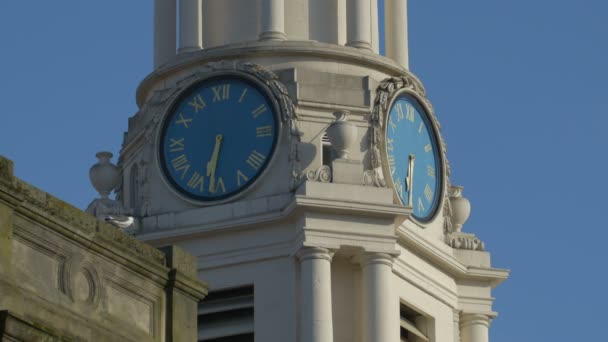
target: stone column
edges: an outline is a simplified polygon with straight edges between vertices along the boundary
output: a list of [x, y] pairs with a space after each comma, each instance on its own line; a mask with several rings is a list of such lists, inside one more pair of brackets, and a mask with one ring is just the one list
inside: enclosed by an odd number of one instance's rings
[[190, 52], [202, 49], [202, 0], [179, 0], [180, 14], [179, 47], [178, 53]]
[[346, 45], [362, 49], [371, 50], [371, 5], [370, 0], [348, 0], [347, 5], [347, 41]]
[[366, 325], [364, 328], [364, 341], [399, 341], [399, 303], [398, 299], [394, 297], [393, 292], [392, 269], [393, 261], [390, 255], [382, 253], [368, 253], [362, 257], [363, 283], [363, 321]]
[[489, 329], [490, 319], [487, 315], [479, 314], [462, 313], [460, 320], [461, 338], [462, 342], [489, 342]]
[[300, 286], [301, 299], [300, 338], [300, 342], [333, 342], [332, 307], [331, 284], [331, 267], [332, 253], [324, 248], [306, 247], [299, 251], [297, 255], [301, 263]]
[[262, 31], [259, 36], [259, 40], [286, 40], [284, 20], [285, 20], [284, 0], [263, 0], [262, 27]]
[[385, 40], [386, 56], [407, 69], [409, 69], [408, 40], [407, 0], [392, 0], [385, 2]]
[[176, 52], [176, 0], [155, 0], [154, 5], [154, 65], [155, 69], [168, 61], [175, 56]]

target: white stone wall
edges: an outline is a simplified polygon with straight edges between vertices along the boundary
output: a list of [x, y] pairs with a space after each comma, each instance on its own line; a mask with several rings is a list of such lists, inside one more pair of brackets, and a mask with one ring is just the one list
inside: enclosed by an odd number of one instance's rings
[[[446, 244], [444, 209], [443, 202], [434, 220], [423, 225], [409, 219], [410, 210], [398, 204], [391, 189], [363, 184], [363, 172], [370, 169], [370, 118], [379, 84], [388, 77], [405, 75], [418, 82], [408, 71], [407, 34], [394, 34], [407, 28], [407, 0], [387, 0], [386, 13], [379, 13], [376, 0], [201, 0], [201, 49], [180, 50], [180, 54], [164, 53], [171, 42], [157, 32], [156, 54], [164, 59], [156, 63], [156, 70], [143, 81], [137, 91], [137, 100], [141, 110], [131, 119], [121, 158], [125, 180], [129, 179], [132, 165], [138, 164], [140, 195], [138, 213], [142, 212], [140, 238], [157, 245], [176, 243], [198, 257], [200, 277], [208, 282], [212, 290], [247, 285], [254, 285], [256, 339], [263, 341], [398, 341], [399, 302], [425, 315], [430, 340], [435, 342], [454, 341], [483, 342], [489, 320], [493, 317], [491, 289], [507, 277], [508, 271], [492, 269], [487, 252], [456, 250]], [[210, 207], [184, 200], [164, 182], [158, 165], [157, 146], [158, 129], [171, 100], [193, 76], [223, 69], [240, 63], [256, 63], [276, 73], [295, 105], [301, 137], [298, 144], [301, 172], [298, 189], [294, 189], [289, 157], [294, 145], [286, 129], [281, 136], [276, 155], [267, 172], [254, 188], [234, 201]], [[335, 121], [337, 111], [349, 111], [348, 120], [355, 128], [357, 139], [347, 161], [334, 169], [334, 178], [343, 182], [323, 183], [316, 179], [306, 180], [307, 171], [314, 172], [322, 166], [322, 136]], [[386, 15], [387, 45], [387, 58], [378, 55], [379, 44], [378, 23], [381, 15]], [[124, 181], [123, 194], [129, 194], [131, 185]], [[129, 196], [122, 196], [126, 206], [133, 201]], [[184, 40], [192, 42], [197, 35], [188, 35]]]

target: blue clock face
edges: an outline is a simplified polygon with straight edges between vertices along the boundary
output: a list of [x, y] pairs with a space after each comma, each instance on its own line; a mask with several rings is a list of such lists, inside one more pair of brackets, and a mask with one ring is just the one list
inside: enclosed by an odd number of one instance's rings
[[278, 124], [275, 106], [266, 93], [250, 80], [235, 76], [218, 76], [203, 80], [186, 90], [175, 103], [165, 119], [161, 132], [160, 145], [160, 160], [165, 177], [173, 187], [188, 198], [204, 202], [212, 202], [228, 198], [239, 193], [250, 186], [261, 174], [272, 157], [278, 137]]
[[406, 94], [401, 94], [394, 100], [387, 117], [386, 140], [387, 164], [391, 182], [402, 204], [412, 207], [412, 214], [417, 220], [425, 222], [432, 219], [437, 210], [440, 198], [442, 173], [441, 160], [438, 141], [433, 127], [426, 113], [423, 108], [413, 96]]

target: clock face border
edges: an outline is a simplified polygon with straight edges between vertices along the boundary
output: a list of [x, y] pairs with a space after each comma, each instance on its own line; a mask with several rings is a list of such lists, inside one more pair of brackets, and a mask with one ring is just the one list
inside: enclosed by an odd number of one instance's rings
[[442, 139], [437, 121], [429, 107], [421, 97], [417, 93], [407, 89], [402, 89], [393, 93], [384, 113], [382, 143], [380, 144], [382, 149], [382, 169], [387, 186], [393, 190], [393, 196], [395, 201], [404, 206], [407, 205], [402, 201], [395, 188], [388, 163], [387, 135], [388, 123], [390, 116], [390, 112], [395, 102], [403, 96], [407, 96], [414, 100], [414, 104], [417, 108], [428, 124], [428, 127], [431, 132], [431, 138], [436, 147], [438, 155], [436, 162], [438, 163], [439, 176], [437, 198], [431, 211], [432, 213], [424, 218], [418, 218], [412, 213], [410, 216], [411, 220], [423, 227], [436, 219], [442, 208], [445, 198], [446, 180], [446, 166], [445, 153]]
[[[188, 84], [174, 93], [168, 105], [164, 107], [162, 115], [157, 125], [155, 141], [154, 145], [156, 166], [166, 187], [181, 199], [189, 203], [199, 206], [211, 206], [225, 203], [233, 201], [243, 196], [256, 187], [265, 176], [276, 158], [277, 153], [282, 141], [283, 131], [282, 113], [280, 107], [276, 98], [265, 83], [250, 74], [236, 70], [224, 70], [222, 71], [210, 72], [192, 79]], [[263, 166], [263, 168], [248, 185], [234, 193], [221, 196], [213, 200], [200, 200], [182, 190], [179, 184], [177, 184], [168, 176], [164, 161], [163, 150], [163, 135], [166, 133], [167, 121], [171, 119], [173, 113], [178, 107], [192, 92], [195, 88], [204, 83], [222, 78], [231, 79], [239, 79], [243, 82], [255, 87], [266, 100], [271, 107], [273, 113], [275, 124], [275, 140], [269, 157]]]

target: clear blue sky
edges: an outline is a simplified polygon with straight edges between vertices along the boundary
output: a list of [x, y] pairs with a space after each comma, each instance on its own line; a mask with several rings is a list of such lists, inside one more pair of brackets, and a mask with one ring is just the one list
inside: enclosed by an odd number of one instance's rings
[[[603, 211], [608, 204], [607, 150], [608, 102], [608, 2], [601, 0], [525, 0], [491, 1], [486, 0], [444, 1], [410, 0], [410, 33], [411, 69], [424, 83], [442, 125], [453, 173], [452, 183], [462, 185], [472, 204], [472, 215], [464, 230], [475, 233], [486, 242], [496, 267], [513, 269], [511, 277], [495, 291], [495, 308], [500, 314], [491, 327], [492, 342], [533, 341], [602, 341], [608, 305], [607, 243], [608, 227]], [[0, 1], [0, 154], [15, 160], [17, 176], [84, 209], [96, 195], [87, 178], [97, 150], [109, 150], [118, 155], [128, 117], [135, 113], [134, 89], [152, 68], [152, 0], [108, 0], [16, 1]]]

